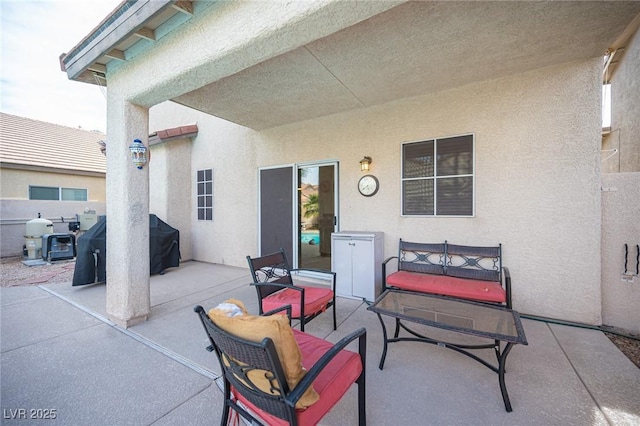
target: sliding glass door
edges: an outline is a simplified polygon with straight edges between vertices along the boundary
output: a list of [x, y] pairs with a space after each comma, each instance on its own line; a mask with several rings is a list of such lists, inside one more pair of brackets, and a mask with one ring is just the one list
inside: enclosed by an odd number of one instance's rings
[[259, 195], [260, 216], [259, 223], [260, 254], [264, 255], [283, 248], [293, 267], [326, 270], [331, 270], [331, 234], [336, 228], [338, 222], [337, 207], [337, 191], [338, 165], [336, 161], [285, 166], [260, 170]]
[[299, 233], [297, 238], [298, 248], [298, 267], [331, 271], [331, 235], [337, 225], [336, 196], [337, 165], [334, 163], [317, 165], [306, 165], [298, 167], [298, 208], [297, 217]]

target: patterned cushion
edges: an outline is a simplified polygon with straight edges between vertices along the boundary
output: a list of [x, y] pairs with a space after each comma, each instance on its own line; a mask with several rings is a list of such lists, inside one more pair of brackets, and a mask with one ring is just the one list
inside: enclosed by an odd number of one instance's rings
[[[302, 362], [302, 355], [294, 337], [293, 331], [286, 316], [281, 315], [263, 316], [250, 315], [241, 301], [229, 298], [225, 303], [237, 305], [243, 314], [229, 317], [229, 311], [223, 305], [210, 310], [208, 314], [212, 321], [220, 328], [240, 338], [259, 343], [266, 337], [272, 338], [274, 344], [284, 371], [290, 390], [307, 374]], [[297, 403], [296, 408], [304, 409], [318, 401], [319, 395], [311, 385]], [[269, 393], [274, 391], [271, 382], [259, 372], [257, 371], [250, 376], [251, 381], [263, 391]]]

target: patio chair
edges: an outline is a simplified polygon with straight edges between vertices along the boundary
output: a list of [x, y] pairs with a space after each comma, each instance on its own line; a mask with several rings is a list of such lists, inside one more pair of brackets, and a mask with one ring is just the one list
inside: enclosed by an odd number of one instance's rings
[[[284, 250], [255, 258], [247, 257], [258, 298], [259, 314], [287, 305], [292, 305], [292, 319], [300, 319], [300, 330], [304, 331], [306, 324], [319, 315], [325, 312], [327, 308], [333, 307], [333, 330], [337, 329], [335, 302], [335, 292], [336, 276], [335, 272], [331, 272], [313, 269], [290, 269]], [[332, 288], [326, 288], [302, 285], [294, 285], [291, 273], [302, 271], [312, 272], [316, 274], [322, 274], [330, 279]]]
[[[222, 426], [234, 421], [234, 410], [251, 424], [280, 425], [316, 425], [341, 399], [354, 382], [358, 384], [358, 409], [359, 425], [366, 426], [365, 392], [366, 330], [361, 328], [348, 335], [334, 345], [322, 339], [293, 329], [286, 323], [289, 335], [293, 335], [301, 356], [301, 364], [308, 370], [296, 384], [291, 387], [287, 371], [287, 356], [280, 357], [275, 341], [282, 345], [277, 336], [263, 338], [258, 342], [241, 338], [223, 329], [227, 322], [216, 325], [200, 305], [194, 307], [205, 329], [211, 344], [206, 350], [216, 353], [224, 382], [224, 403], [221, 421]], [[302, 409], [297, 407], [302, 399], [311, 390], [317, 397], [312, 404]], [[345, 349], [346, 345], [358, 339], [358, 353]], [[287, 321], [291, 321], [282, 315], [273, 315]], [[218, 317], [213, 317], [218, 323]]]

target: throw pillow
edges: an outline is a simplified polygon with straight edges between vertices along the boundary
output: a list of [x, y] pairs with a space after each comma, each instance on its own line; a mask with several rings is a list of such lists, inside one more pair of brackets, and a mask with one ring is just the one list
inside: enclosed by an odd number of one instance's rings
[[[261, 316], [250, 315], [241, 301], [234, 299], [230, 299], [208, 312], [210, 319], [220, 328], [240, 338], [259, 343], [266, 337], [270, 338], [273, 342], [284, 371], [289, 388], [293, 389], [306, 373], [302, 363], [302, 356], [287, 317], [283, 315]], [[311, 405], [319, 400], [319, 394], [310, 386], [296, 404], [296, 408], [304, 409]], [[272, 389], [271, 383], [263, 374], [252, 376], [253, 383], [265, 392], [270, 393]]]

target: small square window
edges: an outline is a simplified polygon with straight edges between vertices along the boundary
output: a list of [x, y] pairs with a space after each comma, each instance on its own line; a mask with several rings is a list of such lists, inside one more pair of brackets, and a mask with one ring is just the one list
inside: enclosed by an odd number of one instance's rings
[[402, 214], [409, 216], [474, 216], [474, 135], [464, 135], [402, 144]]

